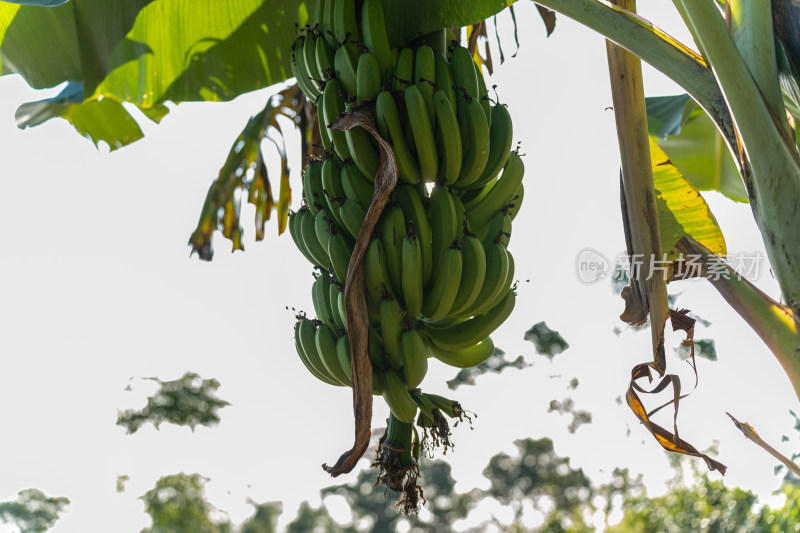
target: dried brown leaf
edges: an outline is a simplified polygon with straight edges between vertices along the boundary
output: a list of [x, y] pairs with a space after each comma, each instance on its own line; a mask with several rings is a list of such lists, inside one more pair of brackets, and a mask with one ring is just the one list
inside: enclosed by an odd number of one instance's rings
[[380, 153], [380, 162], [375, 181], [375, 188], [372, 201], [358, 235], [349, 265], [345, 286], [345, 308], [350, 340], [353, 387], [353, 404], [355, 424], [355, 435], [353, 447], [341, 455], [336, 464], [331, 467], [323, 463], [323, 467], [332, 477], [351, 472], [369, 445], [371, 432], [372, 410], [372, 367], [368, 353], [368, 333], [369, 323], [363, 261], [371, 236], [386, 202], [398, 179], [397, 164], [391, 147], [376, 130], [374, 113], [368, 108], [363, 107], [342, 115], [329, 127], [333, 130], [347, 130], [357, 127], [363, 128], [375, 138], [379, 145]]

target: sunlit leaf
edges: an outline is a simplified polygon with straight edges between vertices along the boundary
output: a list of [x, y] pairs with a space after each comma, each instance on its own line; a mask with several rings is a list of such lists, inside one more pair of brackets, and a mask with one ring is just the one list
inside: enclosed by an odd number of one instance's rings
[[111, 151], [115, 150], [142, 138], [143, 134], [139, 126], [122, 104], [110, 98], [101, 98], [84, 101], [81, 83], [70, 83], [63, 91], [53, 98], [23, 104], [17, 109], [16, 116], [17, 126], [22, 129], [35, 126], [53, 118], [65, 118], [82, 135], [92, 140], [96, 146], [101, 142], [105, 142]]
[[646, 98], [649, 133], [658, 138], [657, 144], [669, 157], [670, 161], [697, 190], [716, 190], [736, 201], [748, 202], [748, 195], [734, 160], [726, 146], [721, 135], [708, 115], [686, 94], [681, 95]]
[[718, 255], [725, 255], [726, 249], [724, 238], [718, 225], [706, 202], [694, 187], [685, 179], [651, 136], [650, 145], [654, 184], [657, 195], [657, 203], [662, 249], [669, 261], [676, 261], [680, 255], [675, 249], [676, 242], [685, 236], [691, 236]]

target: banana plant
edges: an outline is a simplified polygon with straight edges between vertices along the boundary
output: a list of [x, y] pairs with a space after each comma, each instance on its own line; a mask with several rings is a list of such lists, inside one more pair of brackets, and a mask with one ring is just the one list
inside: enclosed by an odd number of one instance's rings
[[[227, 100], [243, 93], [291, 79], [287, 50], [295, 36], [295, 24], [303, 25], [316, 2], [303, 0], [233, 0], [224, 4], [210, 0], [123, 0], [106, 6], [84, 0], [21, 0], [0, 3], [0, 66], [2, 74], [19, 73], [36, 89], [70, 82], [62, 96], [19, 110], [20, 125], [34, 125], [53, 117], [64, 117], [80, 126], [79, 131], [117, 148], [142, 136], [121, 103], [130, 101], [156, 122], [167, 112], [165, 101]], [[782, 302], [773, 301], [745, 281], [715, 287], [759, 335], [777, 357], [800, 397], [800, 250], [800, 166], [794, 122], [800, 115], [800, 90], [796, 81], [798, 39], [791, 31], [800, 11], [788, 1], [738, 0], [672, 0], [700, 50], [695, 52], [637, 15], [632, 8], [597, 0], [538, 0], [539, 5], [576, 20], [666, 74], [686, 91], [716, 127], [741, 177], [782, 295]], [[482, 0], [466, 3], [425, 0], [383, 0], [394, 46], [411, 36], [480, 23], [514, 3], [510, 0]], [[644, 216], [630, 220], [632, 240], [637, 242], [646, 226], [658, 228], [657, 214], [643, 206], [635, 193], [626, 211], [644, 210]], [[665, 246], [665, 252], [696, 253], [707, 263], [714, 258], [714, 252], [688, 238]], [[263, 130], [273, 115], [271, 104], [248, 124], [247, 137]], [[214, 204], [203, 210], [204, 234], [195, 236], [200, 243], [214, 228]], [[233, 235], [238, 215], [236, 206], [226, 206], [223, 229]], [[225, 165], [231, 169], [260, 161], [260, 154], [249, 152]], [[272, 202], [268, 188], [259, 198], [260, 205], [285, 209], [289, 202], [282, 191], [280, 202]], [[657, 286], [641, 286], [638, 297], [652, 303]], [[653, 323], [654, 354], [658, 352], [662, 314]], [[230, 189], [222, 172], [213, 194]], [[39, 34], [46, 33], [53, 39], [30, 41], [31, 27]], [[173, 32], [175, 20], [194, 21], [178, 33]], [[633, 149], [630, 157], [648, 161]], [[646, 146], [638, 139], [639, 152]]]

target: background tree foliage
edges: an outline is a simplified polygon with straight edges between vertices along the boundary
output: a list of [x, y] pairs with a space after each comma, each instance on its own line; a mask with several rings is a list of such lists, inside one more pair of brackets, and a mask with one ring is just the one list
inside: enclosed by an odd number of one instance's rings
[[0, 522], [17, 528], [20, 533], [42, 533], [52, 528], [61, 515], [66, 512], [66, 508], [70, 502], [69, 498], [61, 497], [48, 497], [40, 490], [31, 488], [20, 491], [14, 501], [0, 502]]

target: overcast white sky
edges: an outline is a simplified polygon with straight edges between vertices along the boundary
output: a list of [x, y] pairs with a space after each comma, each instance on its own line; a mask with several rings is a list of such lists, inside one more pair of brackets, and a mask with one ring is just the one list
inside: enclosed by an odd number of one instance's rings
[[[68, 513], [55, 525], [54, 533], [82, 532], [101, 523], [105, 531], [137, 531], [150, 524], [139, 498], [159, 477], [183, 471], [208, 476], [208, 498], [238, 523], [252, 512], [244, 500], [283, 500], [289, 516], [303, 499], [318, 503], [318, 490], [332, 482], [318, 465], [335, 460], [352, 443], [351, 391], [322, 385], [302, 368], [293, 348], [293, 315], [285, 306], [311, 310], [311, 269], [287, 236], [278, 239], [271, 223], [264, 242], [254, 244], [250, 210], [245, 213], [246, 253], [229, 254], [230, 245], [218, 236], [212, 264], [190, 258], [187, 243], [210, 183], [247, 118], [262, 108], [267, 92], [261, 91], [225, 104], [181, 104], [158, 125], [143, 123], [146, 139], [111, 154], [97, 150], [61, 119], [24, 132], [14, 128], [13, 115], [18, 104], [39, 97], [17, 77], [0, 78], [0, 144], [4, 158], [0, 197], [0, 412], [4, 436], [0, 464], [0, 500], [12, 500], [19, 489], [34, 487], [73, 500]], [[612, 333], [624, 305], [606, 282], [586, 287], [575, 276], [575, 259], [581, 248], [593, 247], [611, 258], [624, 249], [618, 205], [618, 155], [603, 39], [560, 16], [555, 34], [546, 40], [532, 3], [517, 4], [522, 49], [490, 78], [515, 119], [515, 136], [526, 155], [526, 198], [511, 241], [520, 283], [516, 312], [499, 331], [495, 342], [512, 358], [524, 353], [533, 367], [480, 378], [476, 386], [449, 391], [444, 384], [456, 371], [433, 363], [422, 388], [452, 396], [479, 415], [471, 432], [462, 425], [454, 432], [455, 453], [448, 453], [460, 491], [487, 484], [480, 474], [490, 457], [502, 450], [512, 453], [514, 439], [551, 437], [557, 450], [599, 482], [618, 465], [644, 474], [652, 491], [658, 492], [668, 471], [666, 456], [625, 406], [614, 401], [624, 393], [631, 367], [650, 358], [650, 334]], [[698, 327], [696, 338], [715, 338], [719, 362], [699, 360], [700, 388], [682, 404], [681, 435], [702, 450], [719, 440], [719, 459], [730, 467], [724, 481], [766, 494], [777, 487], [772, 458], [744, 439], [728, 420], [725, 411], [753, 424], [763, 437], [788, 456], [800, 446], [787, 410], [800, 411], [797, 398], [774, 358], [744, 323], [704, 281], [680, 284], [680, 304], [714, 323], [708, 328]], [[219, 396], [231, 403], [217, 428], [146, 427], [131, 437], [115, 424], [118, 409], [141, 407], [156, 385], [140, 378], [176, 379], [188, 370], [221, 381]], [[764, 252], [749, 208], [713, 193], [705, 195], [722, 228], [731, 252]], [[562, 333], [571, 347], [552, 362], [536, 354], [522, 334], [541, 320]], [[546, 412], [550, 400], [569, 397], [593, 415], [593, 423], [568, 434], [569, 418]], [[641, 1], [640, 11], [687, 41], [668, 2]], [[646, 69], [645, 86], [649, 95], [681, 93], [666, 78]], [[777, 287], [764, 266], [757, 284], [774, 297]], [[380, 426], [389, 411], [377, 400], [373, 425]], [[672, 356], [669, 364], [691, 383], [688, 367]], [[119, 474], [131, 476], [124, 494], [113, 491]], [[575, 392], [566, 387], [573, 376], [581, 381]], [[299, 205], [299, 181], [295, 178], [295, 206]], [[507, 59], [514, 44], [504, 40]], [[356, 472], [335, 482], [353, 481]]]

